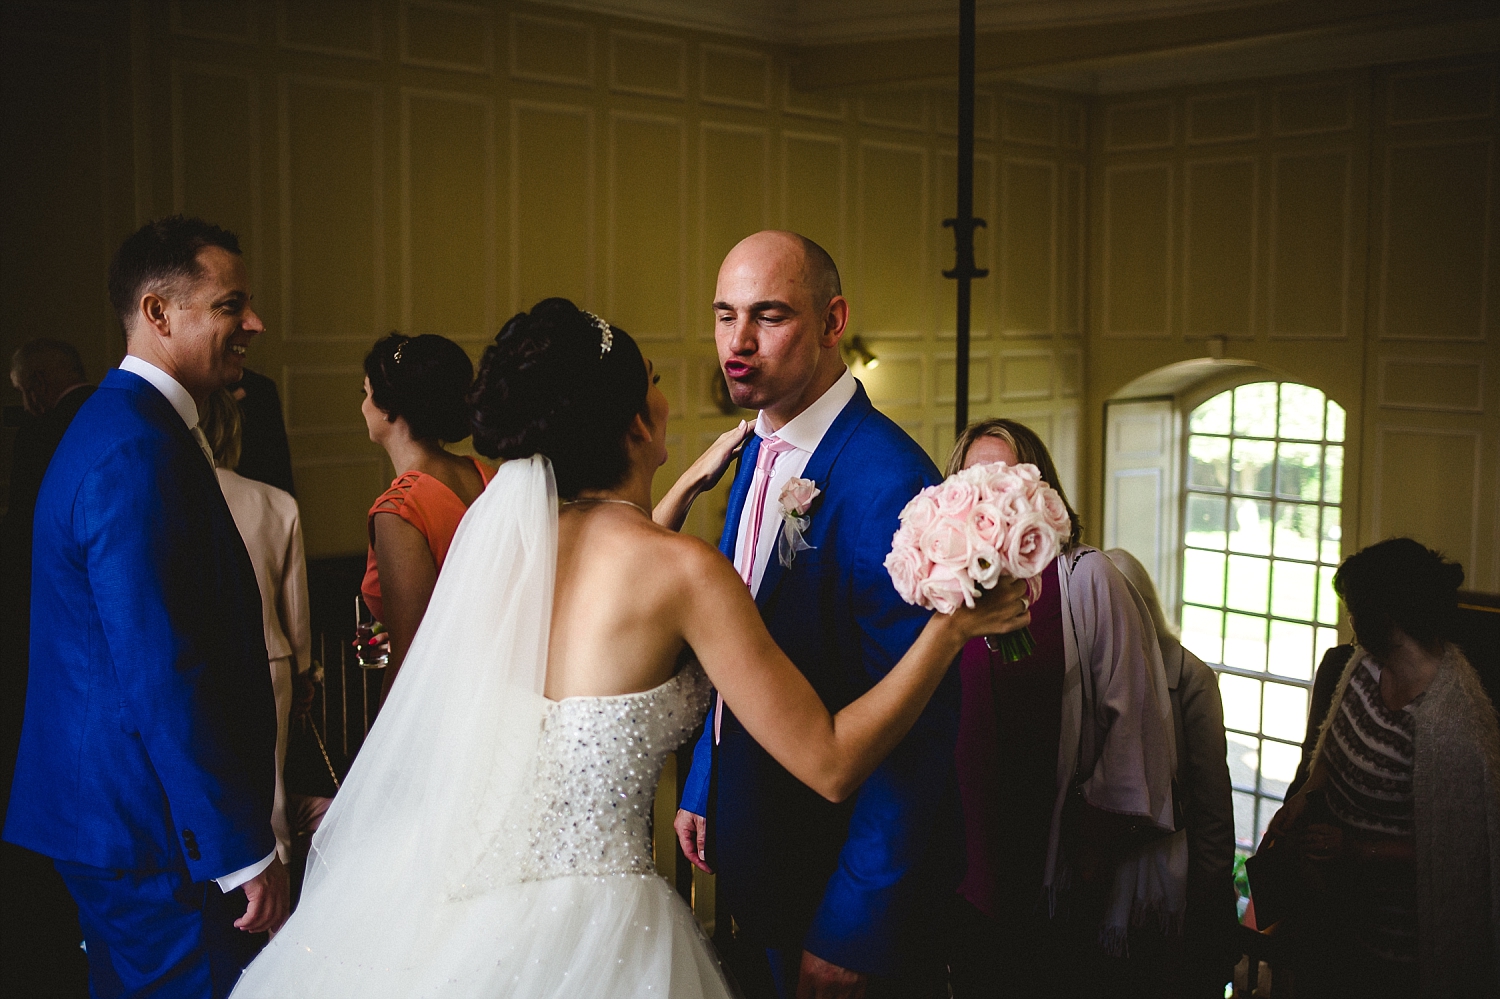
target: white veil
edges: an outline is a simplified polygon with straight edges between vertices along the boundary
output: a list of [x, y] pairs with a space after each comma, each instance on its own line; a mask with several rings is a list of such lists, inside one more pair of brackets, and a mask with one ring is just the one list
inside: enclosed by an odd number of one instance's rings
[[517, 878], [520, 843], [545, 704], [543, 693], [556, 564], [558, 503], [550, 462], [539, 456], [505, 463], [462, 520], [417, 634], [390, 695], [315, 837], [298, 910], [240, 982], [241, 995], [332, 994], [364, 981], [367, 994], [400, 994], [398, 982], [414, 973], [465, 901]]

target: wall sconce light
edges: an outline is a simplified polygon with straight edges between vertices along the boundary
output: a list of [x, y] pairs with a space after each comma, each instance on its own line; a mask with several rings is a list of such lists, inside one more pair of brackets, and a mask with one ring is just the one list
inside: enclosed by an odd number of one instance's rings
[[845, 342], [845, 350], [867, 370], [872, 370], [879, 366], [879, 359], [871, 350], [860, 335], [854, 335]]

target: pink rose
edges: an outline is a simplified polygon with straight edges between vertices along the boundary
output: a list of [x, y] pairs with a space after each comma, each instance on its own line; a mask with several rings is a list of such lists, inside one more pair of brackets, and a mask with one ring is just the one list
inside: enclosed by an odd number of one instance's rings
[[1021, 486], [1023, 481], [1017, 476], [1013, 467], [1001, 462], [975, 467], [984, 469], [983, 484], [980, 491], [984, 499], [990, 501]]
[[925, 558], [936, 565], [959, 571], [965, 569], [969, 562], [972, 548], [966, 527], [962, 522], [943, 516], [922, 532], [920, 543], [921, 551]]
[[970, 510], [967, 525], [979, 542], [988, 547], [998, 549], [1002, 543], [1005, 532], [1005, 527], [999, 510], [994, 503], [986, 501], [975, 504]]
[[963, 570], [955, 571], [943, 566], [934, 566], [929, 574], [919, 585], [922, 604], [944, 614], [953, 614], [960, 605], [973, 606], [972, 586]]
[[1028, 463], [1023, 463], [1012, 466], [1013, 473], [1027, 484], [1035, 484], [1041, 482], [1042, 480], [1040, 471], [1036, 465]]
[[967, 516], [969, 510], [980, 497], [976, 487], [957, 475], [946, 480], [940, 485], [936, 500], [937, 510], [942, 515], [961, 519]]
[[1072, 530], [1071, 518], [1060, 494], [1051, 487], [1044, 484], [1037, 492], [1038, 508], [1045, 518], [1049, 526], [1064, 536], [1070, 535]]
[[1056, 533], [1048, 524], [1043, 514], [1033, 511], [1021, 515], [1011, 525], [1002, 554], [1007, 564], [1008, 571], [1017, 578], [1028, 578], [1036, 575], [1056, 558], [1059, 550], [1059, 540]]
[[903, 528], [909, 527], [919, 534], [932, 524], [938, 517], [938, 513], [935, 498], [936, 487], [928, 487], [910, 501], [901, 513], [901, 523]]
[[779, 503], [784, 512], [799, 516], [806, 514], [813, 501], [821, 492], [810, 479], [794, 477], [786, 482], [779, 496]]
[[917, 604], [920, 598], [919, 585], [927, 570], [929, 564], [915, 546], [898, 545], [887, 556], [884, 564], [898, 593], [904, 601], [910, 604]]

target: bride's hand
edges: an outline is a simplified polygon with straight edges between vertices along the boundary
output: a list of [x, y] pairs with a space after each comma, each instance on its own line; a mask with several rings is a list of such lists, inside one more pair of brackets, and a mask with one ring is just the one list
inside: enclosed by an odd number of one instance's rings
[[742, 419], [738, 426], [720, 435], [716, 440], [690, 467], [687, 474], [695, 481], [699, 492], [706, 492], [716, 486], [731, 462], [754, 431], [754, 425]]
[[673, 531], [680, 530], [696, 497], [717, 485], [730, 463], [754, 430], [754, 425], [742, 420], [736, 427], [724, 433], [685, 471], [653, 510], [653, 521]]
[[986, 635], [999, 635], [1019, 630], [1027, 625], [1030, 619], [1027, 600], [1028, 590], [1026, 581], [1003, 576], [993, 589], [986, 591], [976, 599], [974, 608], [959, 607], [952, 616], [952, 626], [959, 629], [965, 640]]

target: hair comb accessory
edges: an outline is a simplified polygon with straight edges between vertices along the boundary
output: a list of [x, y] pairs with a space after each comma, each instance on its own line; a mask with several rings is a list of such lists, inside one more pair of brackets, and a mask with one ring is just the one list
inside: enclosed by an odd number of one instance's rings
[[601, 331], [601, 342], [600, 357], [605, 356], [612, 349], [613, 335], [610, 324], [595, 314], [584, 310], [584, 314], [588, 316], [594, 325]]
[[402, 352], [406, 344], [410, 342], [410, 337], [403, 339], [401, 342], [396, 348], [393, 354], [393, 361], [398, 364], [402, 361]]

